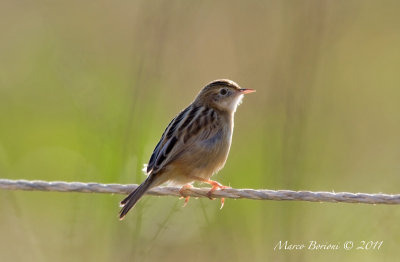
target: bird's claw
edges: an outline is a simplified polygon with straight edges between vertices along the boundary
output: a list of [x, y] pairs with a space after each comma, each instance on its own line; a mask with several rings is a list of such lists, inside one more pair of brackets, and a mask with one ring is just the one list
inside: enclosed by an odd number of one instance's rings
[[179, 194], [182, 196], [178, 199], [186, 198], [185, 199], [184, 203], [182, 207], [185, 207], [187, 204], [190, 198], [190, 196], [186, 196], [184, 192], [186, 190], [193, 187], [193, 186], [189, 184], [185, 184], [187, 185], [182, 186], [180, 190], [179, 189]]
[[[224, 186], [217, 182], [215, 181], [209, 180], [205, 182], [208, 183], [213, 186], [212, 187], [207, 194], [207, 197], [212, 200], [216, 199], [211, 197], [211, 196], [215, 190], [216, 191], [218, 189], [225, 189], [232, 188], [228, 186]], [[225, 201], [225, 198], [221, 198], [221, 205], [220, 209], [222, 209], [224, 205]]]

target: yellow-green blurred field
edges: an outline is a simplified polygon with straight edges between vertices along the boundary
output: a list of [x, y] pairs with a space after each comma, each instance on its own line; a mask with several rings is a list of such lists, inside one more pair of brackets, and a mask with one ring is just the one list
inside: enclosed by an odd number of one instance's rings
[[[214, 178], [224, 184], [239, 188], [258, 188], [299, 190], [400, 193], [400, 3], [396, 1], [49, 1], [17, 1], [2, 0], [0, 11], [0, 178], [119, 183], [138, 183], [143, 180], [142, 165], [147, 161], [164, 128], [179, 110], [188, 105], [204, 84], [218, 78], [230, 78], [245, 88], [256, 88], [258, 93], [246, 97], [237, 112], [232, 148], [226, 167]], [[8, 191], [0, 191], [0, 261], [361, 261], [395, 261], [400, 255], [400, 211], [398, 206], [238, 200], [227, 200], [224, 208], [219, 211], [219, 201], [192, 199], [186, 208], [181, 208], [183, 201], [172, 197], [145, 197], [122, 223], [117, 218], [121, 195]], [[280, 240], [295, 243], [307, 243], [312, 240], [343, 245], [344, 241], [384, 241], [380, 250], [274, 251], [274, 247]]]

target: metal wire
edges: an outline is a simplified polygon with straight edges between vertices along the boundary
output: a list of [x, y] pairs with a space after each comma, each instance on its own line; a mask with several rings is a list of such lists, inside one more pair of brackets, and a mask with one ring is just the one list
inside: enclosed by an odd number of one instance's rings
[[[238, 189], [231, 188], [214, 191], [209, 197], [216, 198], [249, 199], [256, 200], [274, 200], [281, 201], [285, 200], [296, 201], [323, 202], [363, 203], [366, 204], [392, 204], [390, 205], [400, 204], [400, 194], [369, 194], [365, 193], [333, 192], [292, 191], [290, 190]], [[0, 189], [10, 190], [45, 191], [68, 192], [99, 193], [104, 193], [127, 194], [133, 191], [138, 185], [107, 184], [93, 183], [72, 182], [56, 181], [52, 182], [35, 180], [34, 181], [24, 180], [18, 180], [0, 179]], [[148, 195], [163, 196], [181, 196], [179, 187], [157, 187], [147, 192]], [[193, 188], [184, 189], [184, 196], [201, 197], [208, 197], [209, 188]]]

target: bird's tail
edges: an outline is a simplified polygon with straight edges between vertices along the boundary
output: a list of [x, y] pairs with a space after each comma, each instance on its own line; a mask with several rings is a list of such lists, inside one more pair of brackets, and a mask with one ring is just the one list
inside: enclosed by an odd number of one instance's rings
[[122, 220], [129, 211], [130, 209], [134, 207], [137, 202], [145, 193], [147, 191], [153, 186], [154, 179], [154, 175], [149, 175], [145, 181], [140, 185], [131, 193], [123, 200], [119, 204], [123, 207], [120, 212], [120, 220]]

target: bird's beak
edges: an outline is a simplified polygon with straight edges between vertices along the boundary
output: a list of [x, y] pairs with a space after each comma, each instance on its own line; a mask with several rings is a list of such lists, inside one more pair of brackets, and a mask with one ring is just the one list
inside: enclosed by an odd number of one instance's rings
[[243, 94], [247, 94], [252, 93], [257, 91], [253, 89], [247, 89], [243, 88], [238, 90], [241, 92], [239, 93]]

